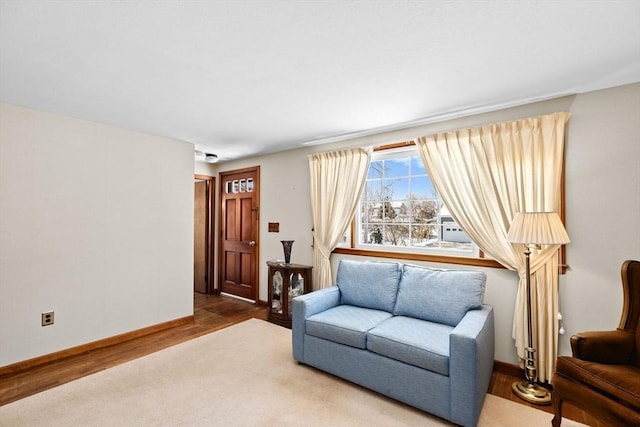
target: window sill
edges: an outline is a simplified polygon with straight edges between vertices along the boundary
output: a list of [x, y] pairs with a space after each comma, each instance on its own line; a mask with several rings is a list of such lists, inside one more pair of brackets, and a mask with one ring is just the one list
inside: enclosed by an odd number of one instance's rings
[[332, 253], [360, 256], [376, 257], [407, 260], [443, 263], [495, 268], [506, 268], [495, 260], [482, 258], [461, 257], [427, 254], [422, 254], [403, 252], [395, 252], [371, 250], [348, 248], [336, 248]]

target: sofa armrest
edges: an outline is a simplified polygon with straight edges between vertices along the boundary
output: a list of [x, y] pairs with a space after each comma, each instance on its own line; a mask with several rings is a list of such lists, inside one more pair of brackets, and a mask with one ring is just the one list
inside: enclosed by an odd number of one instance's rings
[[461, 321], [450, 334], [450, 362], [449, 371], [451, 386], [451, 419], [454, 423], [462, 425], [476, 425], [489, 384], [493, 368], [495, 340], [494, 335], [494, 316], [492, 307], [484, 304], [481, 309], [468, 311]]
[[308, 317], [339, 305], [340, 301], [340, 291], [337, 285], [299, 296], [292, 299], [292, 336], [293, 358], [300, 362], [304, 362], [304, 346], [305, 322]]
[[635, 343], [635, 338], [633, 333], [619, 329], [614, 331], [598, 331], [584, 332], [576, 334], [571, 337], [571, 344], [573, 356], [580, 359], [588, 361], [606, 364], [629, 364]]

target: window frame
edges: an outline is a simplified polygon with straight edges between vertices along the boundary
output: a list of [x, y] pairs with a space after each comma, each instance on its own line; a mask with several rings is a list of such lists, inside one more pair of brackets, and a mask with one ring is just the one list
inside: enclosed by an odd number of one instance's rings
[[[359, 256], [363, 256], [375, 258], [383, 258], [440, 263], [505, 269], [505, 267], [497, 261], [491, 258], [487, 258], [482, 250], [479, 249], [479, 256], [453, 255], [396, 250], [392, 251], [387, 250], [367, 249], [356, 246], [356, 232], [357, 226], [355, 214], [351, 221], [349, 241], [347, 242], [348, 246], [339, 246], [334, 249], [332, 253]], [[379, 151], [410, 147], [416, 144], [412, 141], [404, 141], [373, 147], [374, 152]], [[562, 222], [565, 223], [565, 182], [564, 163], [561, 178], [561, 197], [559, 213]], [[560, 258], [559, 273], [564, 274], [568, 267], [566, 263], [566, 245], [562, 245], [560, 249]]]

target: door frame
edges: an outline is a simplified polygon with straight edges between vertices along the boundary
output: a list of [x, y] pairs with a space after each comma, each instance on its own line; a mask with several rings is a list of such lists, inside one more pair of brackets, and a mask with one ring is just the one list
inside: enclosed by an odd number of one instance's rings
[[207, 269], [207, 278], [206, 282], [207, 294], [212, 294], [216, 293], [214, 279], [215, 277], [214, 272], [215, 252], [214, 247], [215, 239], [214, 241], [215, 207], [216, 178], [212, 176], [196, 174], [195, 173], [194, 180], [207, 181], [208, 211], [208, 218], [206, 225], [205, 233], [207, 237], [206, 251]]
[[221, 284], [224, 279], [223, 274], [224, 265], [223, 252], [223, 233], [225, 217], [225, 207], [223, 202], [224, 184], [226, 176], [231, 175], [252, 172], [256, 175], [254, 184], [256, 204], [253, 208], [256, 212], [256, 216], [254, 234], [254, 241], [256, 242], [255, 261], [255, 267], [252, 272], [252, 279], [254, 284], [252, 298], [256, 305], [259, 303], [260, 288], [260, 276], [259, 272], [260, 254], [260, 165], [219, 172], [218, 176], [219, 180], [218, 189], [219, 202], [217, 248], [219, 248], [218, 259], [218, 282], [217, 293], [221, 293]]

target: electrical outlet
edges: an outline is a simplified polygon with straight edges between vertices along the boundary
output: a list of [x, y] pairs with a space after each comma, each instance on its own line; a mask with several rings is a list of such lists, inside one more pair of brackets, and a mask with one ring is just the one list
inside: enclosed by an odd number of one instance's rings
[[54, 311], [50, 311], [48, 312], [43, 312], [41, 315], [41, 324], [42, 326], [46, 326], [53, 325], [54, 323]]

